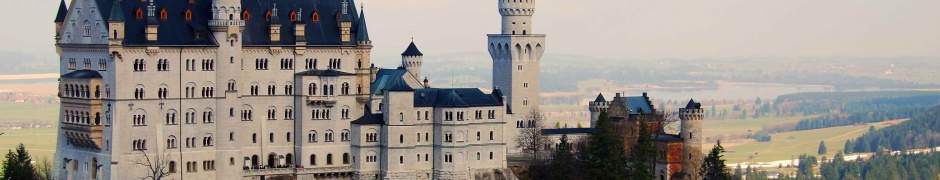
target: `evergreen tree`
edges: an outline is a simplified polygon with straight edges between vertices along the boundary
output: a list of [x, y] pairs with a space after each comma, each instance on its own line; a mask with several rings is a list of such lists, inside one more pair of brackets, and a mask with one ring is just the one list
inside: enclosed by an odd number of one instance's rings
[[818, 155], [822, 155], [827, 154], [827, 149], [825, 145], [824, 141], [820, 141], [820, 143], [818, 149]]
[[19, 144], [16, 149], [16, 151], [10, 150], [6, 156], [6, 160], [3, 162], [3, 174], [1, 179], [8, 180], [25, 180], [38, 179], [37, 175], [36, 170], [31, 163], [31, 158], [25, 148], [24, 144]]
[[589, 136], [589, 142], [583, 159], [585, 163], [587, 179], [596, 179], [615, 180], [629, 178], [623, 174], [627, 174], [626, 168], [627, 160], [624, 154], [623, 144], [623, 140], [615, 131], [613, 125], [609, 119], [607, 112], [601, 112], [598, 119], [595, 128], [595, 132]]
[[755, 105], [761, 105], [762, 103], [761, 98], [759, 97], [757, 97], [755, 103]]
[[724, 150], [719, 140], [714, 147], [710, 151], [707, 157], [705, 158], [700, 171], [702, 178], [706, 180], [728, 180], [732, 178], [732, 176], [726, 169], [725, 161], [721, 154]]
[[558, 145], [553, 153], [553, 158], [550, 165], [548, 174], [549, 174], [548, 179], [563, 180], [573, 179], [577, 179], [580, 174], [577, 168], [580, 167], [580, 163], [575, 157], [572, 146], [569, 141], [567, 135], [563, 134]]
[[738, 163], [734, 171], [734, 173], [732, 179], [733, 180], [743, 180], [743, 177], [744, 173], [741, 168], [741, 165], [739, 164]]
[[844, 152], [845, 154], [849, 154], [852, 153], [852, 147], [853, 149], [852, 141], [850, 140], [846, 140], [846, 142], [844, 146]]
[[654, 178], [653, 170], [654, 162], [654, 158], [656, 155], [656, 151], [653, 145], [652, 138], [652, 134], [649, 129], [647, 120], [641, 120], [640, 125], [639, 135], [636, 146], [634, 148], [630, 159], [631, 165], [630, 171], [633, 177], [629, 179], [644, 180], [650, 180]]

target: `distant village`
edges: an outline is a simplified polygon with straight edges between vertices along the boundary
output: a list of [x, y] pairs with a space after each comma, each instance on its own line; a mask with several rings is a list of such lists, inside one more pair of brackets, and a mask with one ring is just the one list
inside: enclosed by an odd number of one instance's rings
[[[59, 100], [57, 97], [44, 94], [39, 94], [23, 92], [4, 92], [0, 91], [0, 102], [26, 103], [33, 104], [59, 104]], [[15, 119], [3, 119], [0, 122], [0, 130], [5, 130], [10, 129], [14, 130], [19, 129], [42, 128], [53, 128], [55, 120], [34, 120], [26, 121]]]

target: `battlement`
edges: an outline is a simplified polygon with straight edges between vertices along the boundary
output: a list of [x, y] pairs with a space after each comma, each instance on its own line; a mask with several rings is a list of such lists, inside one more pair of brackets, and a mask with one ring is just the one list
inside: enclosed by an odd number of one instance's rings
[[679, 115], [681, 120], [700, 120], [704, 119], [705, 114], [704, 109], [679, 109]]
[[523, 12], [527, 11], [530, 12], [534, 12], [535, 2], [535, 0], [499, 0], [499, 8], [502, 13], [505, 10], [522, 10], [520, 11], [516, 11], [519, 12]]

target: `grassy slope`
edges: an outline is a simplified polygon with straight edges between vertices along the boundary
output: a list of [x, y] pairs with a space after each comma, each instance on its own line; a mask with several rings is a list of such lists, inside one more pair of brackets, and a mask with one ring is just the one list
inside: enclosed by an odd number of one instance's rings
[[[37, 128], [35, 129], [4, 129], [0, 131], [4, 135], [0, 135], [0, 150], [4, 155], [6, 150], [15, 148], [18, 144], [23, 143], [30, 152], [34, 160], [38, 161], [44, 158], [52, 159], [54, 154], [56, 138], [56, 128]], [[58, 104], [34, 104], [6, 102], [0, 102], [0, 122], [41, 122], [54, 123], [58, 117]]]
[[771, 142], [749, 142], [728, 148], [728, 150], [732, 150], [736, 152], [724, 153], [729, 163], [735, 163], [749, 160], [747, 156], [754, 155], [752, 162], [762, 162], [791, 159], [801, 154], [807, 154], [816, 155], [818, 149], [818, 145], [821, 140], [825, 142], [828, 154], [825, 156], [832, 157], [837, 151], [842, 151], [846, 140], [855, 138], [867, 132], [870, 125], [874, 125], [877, 128], [882, 128], [888, 126], [883, 122], [864, 125], [834, 127], [829, 128], [801, 131], [773, 134]]

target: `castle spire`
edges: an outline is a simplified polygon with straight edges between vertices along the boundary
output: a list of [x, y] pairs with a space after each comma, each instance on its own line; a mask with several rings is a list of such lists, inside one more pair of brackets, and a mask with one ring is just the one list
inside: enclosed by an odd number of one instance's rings
[[361, 42], [366, 42], [370, 41], [370, 40], [366, 24], [366, 21], [364, 13], [364, 5], [361, 5], [359, 19], [358, 23], [357, 21], [358, 26], [357, 31], [358, 29], [357, 36], [357, 40]]
[[65, 1], [63, 0], [61, 0], [56, 17], [54, 20], [54, 22], [64, 22], [66, 16], [68, 12]]
[[114, 0], [109, 17], [109, 21], [116, 22], [121, 21], [125, 21], [125, 18], [122, 10], [120, 4], [120, 0]]

